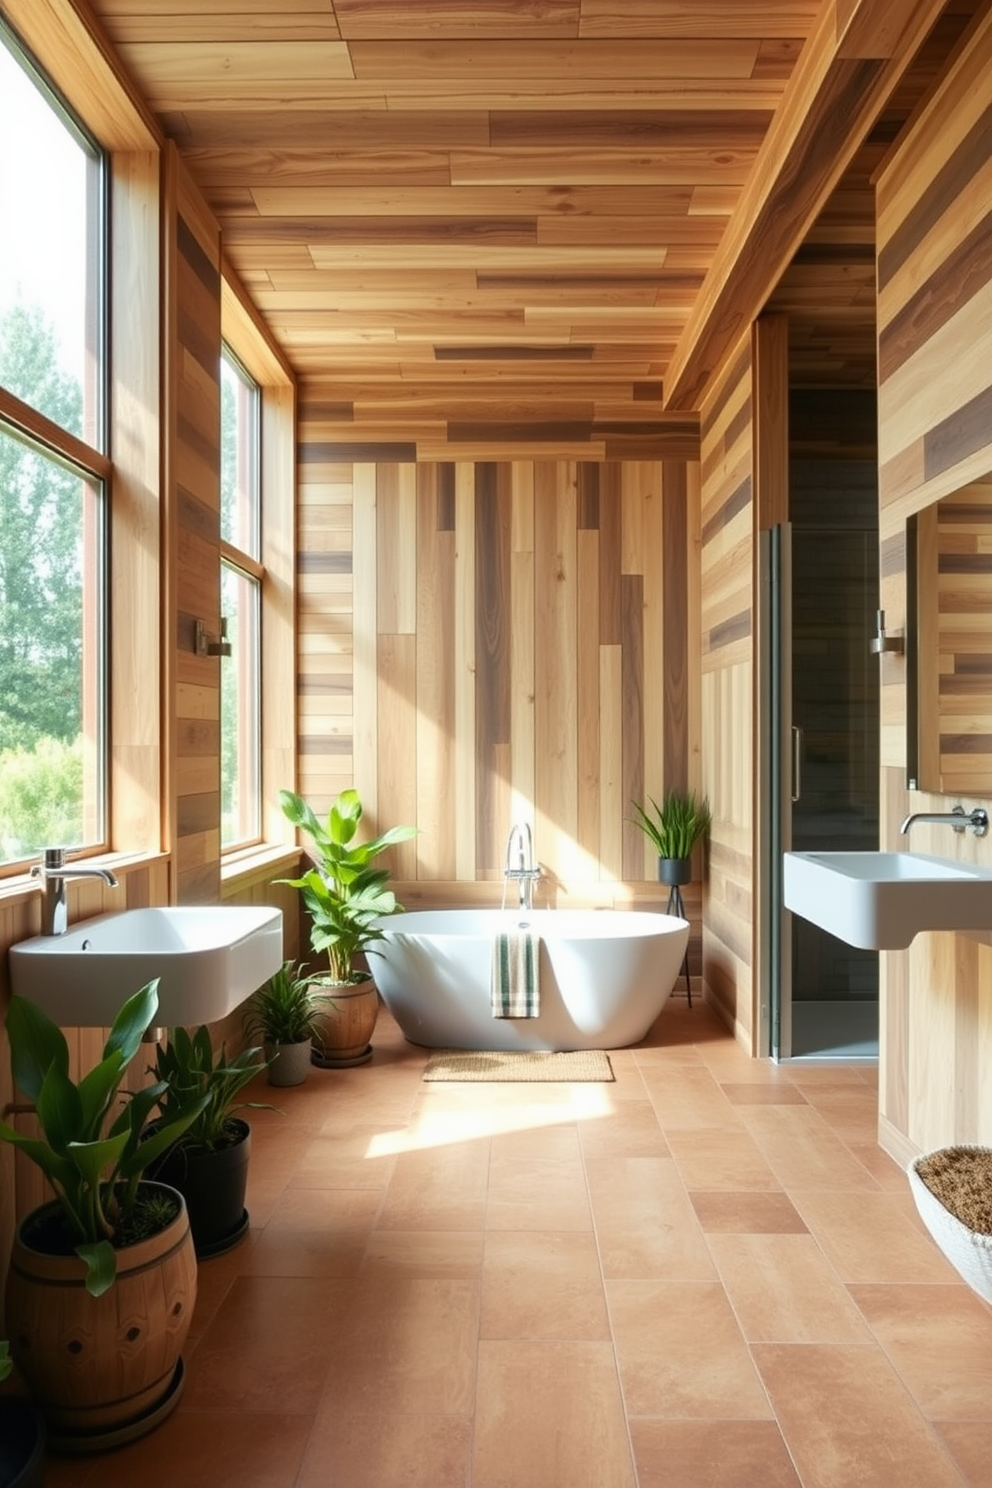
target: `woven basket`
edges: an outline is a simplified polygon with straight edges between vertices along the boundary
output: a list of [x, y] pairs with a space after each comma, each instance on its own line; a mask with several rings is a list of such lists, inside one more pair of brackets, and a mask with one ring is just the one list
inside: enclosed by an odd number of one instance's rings
[[[923, 1154], [908, 1165], [907, 1172], [910, 1188], [920, 1216], [935, 1242], [966, 1283], [987, 1302], [992, 1303], [992, 1236], [973, 1231], [944, 1206], [921, 1179], [916, 1170], [918, 1164], [933, 1154]], [[965, 1144], [954, 1144], [966, 1150], [979, 1151], [985, 1149]]]

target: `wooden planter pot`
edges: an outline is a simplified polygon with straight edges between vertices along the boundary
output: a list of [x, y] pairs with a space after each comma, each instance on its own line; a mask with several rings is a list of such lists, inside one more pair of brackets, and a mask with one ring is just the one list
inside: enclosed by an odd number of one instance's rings
[[22, 1373], [46, 1421], [52, 1446], [66, 1452], [100, 1451], [146, 1434], [177, 1405], [183, 1383], [181, 1353], [190, 1325], [196, 1297], [196, 1260], [186, 1207], [179, 1194], [180, 1213], [161, 1233], [118, 1251], [116, 1282], [97, 1299], [84, 1288], [85, 1266], [76, 1255], [49, 1255], [29, 1243], [36, 1218], [59, 1209], [53, 1202], [32, 1213], [20, 1224], [15, 1237], [6, 1291], [6, 1315], [11, 1344]]
[[316, 1031], [312, 1041], [311, 1061], [321, 1068], [341, 1068], [366, 1063], [372, 1056], [371, 1041], [378, 1015], [378, 992], [370, 975], [359, 981], [344, 984], [317, 978], [316, 985], [324, 1001], [315, 1022]]

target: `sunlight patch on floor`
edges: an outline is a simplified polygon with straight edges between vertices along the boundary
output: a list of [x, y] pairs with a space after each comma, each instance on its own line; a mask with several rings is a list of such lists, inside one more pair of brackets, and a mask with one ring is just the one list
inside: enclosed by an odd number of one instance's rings
[[472, 1108], [463, 1107], [426, 1111], [408, 1128], [374, 1135], [364, 1153], [367, 1160], [499, 1135], [604, 1117], [613, 1113], [616, 1107], [608, 1092], [597, 1085], [577, 1085], [568, 1089], [568, 1095], [552, 1103], [526, 1100], [519, 1104], [496, 1103]]

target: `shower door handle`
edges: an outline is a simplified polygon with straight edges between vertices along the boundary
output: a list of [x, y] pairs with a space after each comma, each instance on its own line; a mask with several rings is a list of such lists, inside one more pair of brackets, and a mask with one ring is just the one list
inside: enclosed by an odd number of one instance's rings
[[792, 770], [791, 799], [793, 803], [798, 802], [801, 797], [801, 782], [803, 729], [793, 724], [791, 728], [792, 742]]

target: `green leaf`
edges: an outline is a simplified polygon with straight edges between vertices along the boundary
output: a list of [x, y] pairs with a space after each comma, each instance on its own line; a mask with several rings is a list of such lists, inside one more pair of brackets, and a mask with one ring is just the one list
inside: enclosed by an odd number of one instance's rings
[[15, 1082], [29, 1099], [36, 1100], [48, 1071], [53, 1064], [68, 1076], [69, 1062], [68, 1048], [64, 1035], [40, 1008], [25, 998], [11, 996], [6, 1019], [6, 1026], [11, 1046], [11, 1065]]
[[81, 1128], [87, 1132], [98, 1133], [118, 1089], [125, 1064], [124, 1054], [119, 1048], [106, 1057], [83, 1077], [78, 1086], [81, 1115]]
[[94, 1297], [102, 1296], [113, 1284], [116, 1276], [117, 1260], [116, 1253], [108, 1240], [101, 1240], [96, 1242], [84, 1244], [76, 1247], [76, 1253], [84, 1262], [87, 1268], [85, 1280], [86, 1290]]
[[145, 1031], [154, 1023], [158, 1008], [158, 994], [159, 978], [154, 978], [127, 1000], [118, 1014], [111, 1029], [104, 1051], [104, 1058], [108, 1058], [115, 1050], [120, 1050], [126, 1065], [139, 1050]]
[[123, 1132], [114, 1137], [109, 1137], [103, 1140], [84, 1143], [69, 1143], [66, 1150], [67, 1156], [90, 1189], [94, 1191], [98, 1191], [103, 1173], [117, 1163], [127, 1143], [127, 1133]]
[[72, 1183], [74, 1176], [74, 1165], [61, 1155], [53, 1150], [49, 1144], [42, 1139], [21, 1134], [4, 1122], [0, 1121], [0, 1137], [18, 1148], [39, 1167], [49, 1180], [63, 1187]]
[[78, 1138], [80, 1130], [82, 1109], [77, 1089], [65, 1073], [53, 1064], [49, 1069], [36, 1101], [37, 1115], [49, 1144], [58, 1152], [64, 1153], [70, 1142]]

